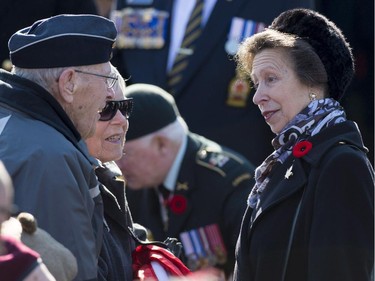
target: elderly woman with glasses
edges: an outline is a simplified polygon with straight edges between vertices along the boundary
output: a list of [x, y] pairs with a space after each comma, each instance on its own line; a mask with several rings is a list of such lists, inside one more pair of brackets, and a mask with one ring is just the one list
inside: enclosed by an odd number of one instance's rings
[[118, 79], [114, 87], [115, 95], [113, 101], [107, 101], [106, 105], [101, 112], [99, 121], [96, 124], [95, 134], [91, 137], [86, 139], [87, 146], [90, 154], [99, 160], [100, 166], [96, 168], [96, 172], [100, 185], [100, 191], [103, 199], [104, 207], [104, 220], [103, 244], [99, 259], [99, 264], [98, 276], [99, 280], [133, 280], [132, 273], [132, 261], [131, 254], [135, 247], [134, 239], [132, 238], [127, 229], [129, 227], [134, 230], [133, 223], [125, 196], [125, 189], [124, 180], [120, 171], [117, 166], [113, 161], [122, 157], [125, 138], [129, 125], [128, 118], [132, 108], [132, 100], [124, 98], [125, 81], [118, 73], [116, 69], [112, 66], [112, 71]]

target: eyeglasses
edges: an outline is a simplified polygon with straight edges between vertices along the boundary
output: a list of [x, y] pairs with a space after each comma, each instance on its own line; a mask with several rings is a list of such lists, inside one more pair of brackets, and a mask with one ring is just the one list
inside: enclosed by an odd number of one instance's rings
[[113, 76], [109, 76], [93, 73], [79, 70], [75, 69], [76, 72], [79, 73], [90, 75], [96, 76], [99, 77], [106, 78], [106, 84], [109, 90], [110, 89], [115, 85], [115, 84], [118, 79], [118, 77], [116, 73], [114, 77]]
[[125, 100], [115, 101], [107, 101], [106, 105], [103, 109], [100, 115], [99, 121], [108, 121], [114, 118], [117, 112], [118, 109], [124, 117], [125, 116], [128, 119], [130, 116], [133, 106], [133, 98], [129, 98]]

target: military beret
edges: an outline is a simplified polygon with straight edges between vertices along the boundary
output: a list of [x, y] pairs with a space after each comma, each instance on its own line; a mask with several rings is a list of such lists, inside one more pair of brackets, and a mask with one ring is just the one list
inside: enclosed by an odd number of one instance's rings
[[127, 141], [138, 138], [154, 132], [174, 122], [180, 114], [175, 103], [173, 96], [159, 87], [153, 85], [138, 83], [140, 84], [134, 84], [126, 87], [124, 93], [126, 97], [133, 98], [134, 104], [132, 113], [129, 119], [129, 128], [126, 137]]
[[77, 15], [63, 14], [56, 16], [39, 20], [31, 26], [22, 29], [13, 34], [9, 40], [8, 45], [10, 53], [10, 59], [15, 66], [23, 68], [50, 68], [89, 65], [98, 64], [107, 62], [111, 59], [112, 51], [112, 47], [115, 41], [117, 34], [114, 22], [103, 17], [94, 15], [83, 14]]
[[274, 20], [269, 28], [285, 33], [293, 34], [306, 40], [314, 49], [317, 54], [320, 58], [324, 66], [328, 76], [329, 95], [333, 98], [339, 101], [344, 94], [354, 74], [354, 61], [351, 49], [340, 29], [331, 21], [324, 16], [315, 11], [307, 9], [292, 9], [282, 13]]

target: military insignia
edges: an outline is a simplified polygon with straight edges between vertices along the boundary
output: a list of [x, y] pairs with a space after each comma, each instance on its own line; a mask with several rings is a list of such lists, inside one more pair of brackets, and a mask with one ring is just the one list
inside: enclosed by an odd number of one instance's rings
[[187, 191], [189, 189], [188, 184], [187, 182], [182, 182], [184, 183], [177, 182], [176, 190], [178, 191], [183, 190]]
[[229, 39], [225, 44], [225, 49], [228, 54], [232, 55], [236, 54], [237, 51], [239, 46], [240, 42], [237, 42], [239, 41], [233, 39]]
[[132, 5], [151, 5], [153, 4], [153, 0], [126, 0], [126, 3]]
[[227, 162], [231, 159], [235, 159], [233, 155], [222, 151], [220, 147], [217, 147], [213, 145], [214, 146], [205, 147], [201, 149], [197, 152], [196, 163], [209, 169], [215, 171], [224, 177], [226, 176], [226, 172], [223, 168]]
[[118, 33], [116, 43], [116, 47], [120, 49], [128, 48], [130, 49], [134, 48], [145, 49], [159, 49], [163, 47], [165, 43], [166, 34], [169, 12], [157, 10], [153, 8], [126, 8], [120, 11], [118, 10], [112, 12], [111, 18], [115, 23]]
[[253, 178], [251, 177], [253, 176], [248, 173], [244, 173], [246, 174], [243, 174], [237, 177], [237, 178], [233, 180], [232, 184], [233, 186], [237, 186], [242, 182], [245, 180]]
[[[243, 18], [235, 17], [232, 20], [227, 42], [225, 44], [225, 48], [226, 52], [230, 55], [234, 55], [237, 51], [240, 44], [244, 39], [253, 35], [265, 29], [265, 24], [261, 22], [256, 22], [251, 20], [247, 20]], [[250, 83], [236, 72], [236, 76], [230, 81], [228, 88], [228, 95], [226, 103], [230, 106], [235, 107], [246, 107], [251, 88]]]
[[234, 55], [237, 51], [240, 44], [245, 38], [265, 29], [265, 24], [261, 22], [256, 22], [251, 20], [247, 20], [243, 18], [235, 17], [232, 20], [227, 42], [225, 44], [225, 48], [226, 52], [230, 55]]
[[227, 105], [234, 107], [246, 107], [251, 88], [249, 82], [243, 78], [237, 73], [235, 77], [233, 78], [229, 84], [227, 102], [226, 100]]
[[195, 270], [199, 269], [199, 259], [194, 249], [194, 247], [189, 232], [184, 232], [180, 234], [180, 240], [183, 246], [183, 250], [187, 261], [186, 263], [189, 269], [194, 271]]
[[209, 159], [209, 163], [214, 166], [221, 167], [222, 167], [229, 161], [229, 157], [227, 155], [212, 153]]
[[218, 264], [223, 265], [227, 260], [227, 252], [222, 237], [220, 230], [217, 224], [209, 225], [187, 231], [180, 234], [180, 239], [183, 246], [184, 251], [188, 261], [187, 262], [188, 267], [193, 271], [205, 268], [214, 266]]
[[204, 149], [203, 149], [199, 151], [197, 155], [200, 159], [203, 159], [207, 157], [207, 151]]
[[287, 170], [285, 175], [285, 179], [289, 179], [292, 175], [293, 177], [293, 171], [292, 173], [293, 165], [291, 165]]
[[115, 177], [115, 181], [118, 181], [125, 182], [125, 179], [123, 175], [116, 175]]

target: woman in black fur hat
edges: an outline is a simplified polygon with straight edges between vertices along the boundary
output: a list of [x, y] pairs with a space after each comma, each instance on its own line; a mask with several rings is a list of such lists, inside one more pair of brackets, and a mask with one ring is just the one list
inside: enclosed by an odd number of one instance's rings
[[236, 56], [239, 68], [247, 73], [256, 89], [253, 101], [259, 108], [267, 123], [276, 135], [272, 142], [275, 150], [255, 171], [256, 182], [248, 199], [248, 207], [243, 221], [236, 254], [236, 266], [234, 280], [252, 281], [317, 280], [321, 281], [344, 280], [370, 280], [374, 263], [373, 257], [374, 219], [373, 213], [374, 183], [374, 171], [366, 155], [367, 151], [356, 123], [347, 120], [345, 112], [339, 103], [354, 73], [354, 63], [350, 47], [340, 30], [330, 21], [319, 13], [305, 9], [293, 9], [280, 14], [268, 29], [245, 40], [242, 44]]

